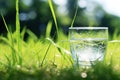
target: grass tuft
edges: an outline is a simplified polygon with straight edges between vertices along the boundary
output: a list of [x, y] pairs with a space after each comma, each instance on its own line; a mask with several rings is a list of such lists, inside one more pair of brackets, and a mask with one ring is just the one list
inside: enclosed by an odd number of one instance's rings
[[[5, 56], [9, 63], [10, 64], [12, 65], [9, 65], [9, 66], [13, 65], [14, 66], [15, 66], [16, 60], [16, 56], [14, 48], [14, 43], [12, 34], [8, 27], [6, 22], [2, 14], [2, 18], [3, 20], [8, 33], [8, 39], [7, 39], [3, 37], [0, 38], [3, 40], [8, 44], [9, 44], [10, 48], [11, 46], [12, 54], [12, 64], [11, 64], [10, 59], [6, 56]], [[9, 38], [9, 36], [10, 36], [10, 37]]]

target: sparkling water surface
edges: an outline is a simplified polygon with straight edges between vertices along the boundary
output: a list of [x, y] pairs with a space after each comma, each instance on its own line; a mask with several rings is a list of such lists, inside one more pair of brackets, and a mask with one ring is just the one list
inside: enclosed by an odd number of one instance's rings
[[93, 62], [97, 60], [98, 61], [102, 61], [104, 58], [106, 50], [107, 43], [107, 39], [105, 38], [94, 38], [96, 39], [92, 38], [94, 39], [90, 38], [86, 38], [82, 39], [74, 39], [70, 40], [71, 45], [70, 46], [72, 54], [72, 56], [75, 62], [79, 63], [79, 64], [84, 66], [85, 65], [89, 65], [87, 66], [91, 65], [91, 62]]

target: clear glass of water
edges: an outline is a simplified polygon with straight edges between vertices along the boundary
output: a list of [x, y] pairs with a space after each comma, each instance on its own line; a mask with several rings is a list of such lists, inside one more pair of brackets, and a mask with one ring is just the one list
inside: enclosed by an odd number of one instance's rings
[[95, 61], [103, 61], [104, 59], [104, 58], [106, 51], [107, 47], [108, 35], [108, 28], [106, 27], [70, 27], [69, 30], [70, 46], [71, 54], [73, 59], [75, 63], [75, 64], [79, 64], [81, 66], [91, 66], [92, 62], [94, 64]]

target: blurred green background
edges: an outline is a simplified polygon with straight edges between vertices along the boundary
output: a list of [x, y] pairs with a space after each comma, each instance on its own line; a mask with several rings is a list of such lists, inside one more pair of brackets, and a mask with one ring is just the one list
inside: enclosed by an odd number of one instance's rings
[[[103, 9], [102, 5], [97, 2], [94, 0], [53, 0], [54, 7], [56, 15], [59, 28], [61, 28], [66, 35], [68, 34], [68, 29], [70, 26], [72, 22], [73, 18], [75, 14], [76, 9], [78, 6], [78, 10], [76, 18], [73, 26], [94, 26], [109, 27], [109, 31], [110, 37], [108, 38], [113, 39], [113, 36], [118, 36], [120, 33], [120, 18], [119, 16], [108, 13]], [[19, 10], [20, 15], [21, 29], [25, 27], [29, 29], [37, 35], [38, 37], [42, 35], [42, 36], [45, 35], [46, 27], [49, 21], [52, 21], [53, 23], [53, 25], [51, 35], [54, 35], [55, 29], [55, 25], [53, 19], [48, 2], [48, 0], [20, 0], [19, 6], [20, 12]], [[0, 0], [0, 12], [2, 13], [5, 18], [5, 19], [11, 30], [12, 31], [16, 30], [15, 29], [15, 13], [16, 15], [15, 6], [15, 0]], [[6, 30], [1, 16], [0, 19], [0, 35], [5, 35], [7, 31]]]

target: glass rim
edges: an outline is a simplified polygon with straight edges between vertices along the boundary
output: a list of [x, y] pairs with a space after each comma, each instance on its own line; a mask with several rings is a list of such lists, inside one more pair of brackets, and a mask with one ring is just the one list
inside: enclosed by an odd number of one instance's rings
[[69, 27], [69, 29], [108, 29], [108, 27]]

